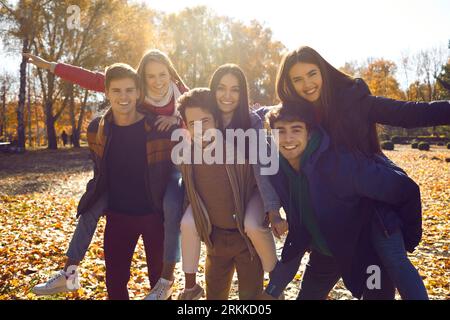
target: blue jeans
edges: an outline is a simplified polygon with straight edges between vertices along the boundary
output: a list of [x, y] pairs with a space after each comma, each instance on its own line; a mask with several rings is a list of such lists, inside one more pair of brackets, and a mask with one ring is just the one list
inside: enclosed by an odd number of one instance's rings
[[[332, 289], [341, 277], [338, 266], [333, 257], [326, 256], [321, 254], [316, 251], [311, 251], [309, 261], [307, 265], [301, 281], [301, 287], [298, 295], [297, 300], [325, 300]], [[278, 297], [289, 283], [293, 279], [299, 268], [304, 251], [293, 259], [287, 262], [278, 261], [270, 276], [270, 282], [265, 291], [274, 297]]]
[[[341, 277], [338, 265], [333, 257], [323, 255], [316, 251], [312, 251], [301, 282], [301, 287], [298, 295], [297, 300], [325, 300], [330, 292]], [[299, 268], [304, 251], [293, 259], [287, 262], [282, 262], [278, 261], [270, 276], [270, 282], [266, 289], [266, 292], [276, 298], [282, 293], [285, 288], [293, 279]], [[365, 300], [390, 300], [394, 298], [395, 290], [392, 286], [389, 277], [382, 276], [381, 290], [365, 290], [362, 298]], [[382, 267], [382, 274], [385, 272]]]
[[108, 203], [107, 193], [104, 193], [90, 209], [83, 214], [79, 216], [78, 222], [76, 228], [69, 245], [68, 251], [66, 252], [66, 256], [72, 260], [79, 262], [82, 261], [86, 253], [91, 242], [97, 226], [99, 218], [103, 215], [107, 207]]
[[[174, 170], [170, 178], [164, 198], [163, 202], [164, 218], [164, 263], [176, 263], [180, 261], [181, 251], [180, 228], [180, 224], [183, 213], [184, 185], [182, 184], [181, 175], [178, 170]], [[97, 226], [98, 221], [105, 211], [108, 204], [106, 193], [97, 200], [97, 201], [88, 211], [80, 215], [76, 228], [71, 240], [66, 256], [72, 260], [80, 262], [83, 259], [91, 242]]]
[[164, 218], [164, 263], [176, 263], [180, 261], [181, 253], [181, 240], [180, 225], [183, 214], [183, 206], [185, 190], [181, 177], [181, 174], [177, 169], [173, 171], [167, 187], [163, 202]]
[[404, 244], [403, 236], [401, 230], [398, 230], [387, 237], [384, 234], [376, 223], [372, 223], [371, 234], [372, 243], [386, 271], [398, 290], [403, 300], [428, 300], [427, 292], [422, 280], [417, 270], [408, 259]]

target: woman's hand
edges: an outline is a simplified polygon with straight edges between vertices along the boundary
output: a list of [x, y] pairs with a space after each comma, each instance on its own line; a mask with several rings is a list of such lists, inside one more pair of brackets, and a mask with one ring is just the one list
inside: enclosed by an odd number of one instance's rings
[[268, 214], [269, 219], [271, 226], [272, 231], [275, 237], [276, 237], [280, 239], [282, 235], [286, 233], [288, 230], [288, 222], [284, 219], [281, 216], [279, 212], [275, 211], [270, 211]]
[[174, 116], [165, 116], [159, 115], [161, 116], [158, 116], [156, 121], [155, 124], [157, 128], [158, 131], [165, 131], [167, 130], [178, 123], [178, 117]]
[[29, 53], [22, 53], [23, 57], [27, 58], [27, 62], [30, 63], [34, 64], [36, 67], [52, 71], [53, 73], [52, 66], [53, 64], [37, 56], [33, 55]]

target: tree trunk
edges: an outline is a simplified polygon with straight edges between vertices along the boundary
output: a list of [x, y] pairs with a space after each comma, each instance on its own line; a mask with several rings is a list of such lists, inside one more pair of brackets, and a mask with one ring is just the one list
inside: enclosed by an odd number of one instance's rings
[[74, 129], [72, 133], [72, 142], [74, 147], [79, 148], [80, 146], [80, 135], [81, 129], [83, 122], [86, 108], [87, 100], [89, 93], [86, 89], [85, 94], [82, 103], [80, 107], [80, 113], [77, 126]]
[[53, 110], [53, 100], [49, 100], [45, 102], [45, 104], [46, 124], [47, 132], [48, 145], [48, 149], [55, 150], [57, 149], [57, 138], [55, 129], [54, 124], [54, 119], [52, 110]]
[[28, 118], [27, 116], [28, 132], [28, 137], [29, 147], [32, 147], [32, 133], [31, 126], [32, 122], [31, 103], [31, 94], [30, 81], [30, 77], [28, 73], [28, 93], [27, 110]]
[[36, 129], [36, 146], [39, 147], [40, 145], [40, 133], [39, 122], [38, 109], [35, 100], [35, 111]]
[[5, 136], [6, 134], [6, 94], [6, 82], [3, 87], [2, 100], [2, 115], [0, 131], [0, 136]]
[[[18, 147], [25, 149], [25, 136], [24, 115], [24, 111], [26, 96], [26, 77], [27, 79], [26, 70], [27, 63], [26, 58], [22, 58], [22, 61], [20, 67], [20, 79], [19, 98], [17, 110], [17, 123], [18, 121], [17, 131]], [[23, 40], [23, 52], [27, 52], [29, 40], [26, 36]]]

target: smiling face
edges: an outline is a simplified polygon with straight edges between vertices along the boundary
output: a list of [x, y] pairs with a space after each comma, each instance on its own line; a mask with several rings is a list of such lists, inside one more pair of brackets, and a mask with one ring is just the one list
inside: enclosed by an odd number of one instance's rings
[[289, 78], [297, 94], [301, 97], [312, 103], [316, 103], [319, 101], [321, 94], [323, 82], [322, 76], [319, 68], [317, 65], [308, 63], [298, 62], [289, 70]]
[[106, 92], [106, 96], [110, 102], [113, 113], [117, 115], [129, 115], [136, 111], [136, 104], [139, 97], [139, 91], [136, 87], [136, 83], [134, 79], [130, 78], [123, 78], [119, 79], [112, 79]]
[[278, 143], [279, 151], [283, 156], [294, 168], [298, 168], [300, 158], [307, 146], [309, 137], [307, 128], [305, 123], [300, 121], [293, 121], [289, 122], [285, 121], [275, 121], [273, 128], [279, 130]]
[[152, 97], [157, 99], [163, 97], [168, 91], [169, 86], [171, 79], [168, 67], [164, 64], [159, 62], [151, 61], [146, 64], [145, 69], [145, 82], [148, 94]]
[[239, 81], [237, 77], [230, 73], [228, 73], [221, 78], [216, 90], [215, 95], [218, 107], [223, 115], [227, 115], [231, 118], [239, 104], [240, 94], [240, 90]]
[[[203, 137], [206, 130], [211, 129], [217, 129], [217, 124], [215, 120], [213, 115], [205, 110], [199, 107], [188, 107], [185, 112], [186, 122], [190, 135], [194, 142], [201, 141], [203, 148], [212, 142], [212, 140], [204, 140]], [[201, 122], [202, 126], [201, 133], [194, 130], [196, 121], [197, 122]]]

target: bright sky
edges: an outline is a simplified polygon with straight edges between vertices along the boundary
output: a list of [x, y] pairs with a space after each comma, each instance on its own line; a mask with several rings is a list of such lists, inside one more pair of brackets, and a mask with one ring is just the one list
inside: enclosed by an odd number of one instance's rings
[[[225, 1], [213, 0], [146, 0], [150, 7], [166, 12], [176, 12], [195, 5], [207, 5], [219, 14], [236, 18], [245, 22], [256, 19], [272, 29], [275, 39], [281, 40], [290, 50], [304, 44], [314, 48], [331, 63], [337, 67], [341, 66], [347, 61], [355, 60], [360, 61], [370, 57], [382, 57], [398, 62], [402, 52], [414, 53], [422, 49], [428, 49], [432, 47], [447, 47], [450, 39], [450, 0], [444, 0], [343, 0], [336, 1], [328, 0], [229, 0]], [[0, 63], [0, 69], [17, 70], [18, 60], [8, 58], [5, 63]], [[3, 60], [2, 50], [0, 44], [0, 59]]]
[[146, 0], [151, 7], [167, 12], [175, 12], [187, 7], [197, 5], [207, 5], [219, 14], [237, 18], [246, 22], [255, 19], [266, 24], [274, 33], [274, 38], [284, 43], [290, 50], [302, 45], [309, 45], [315, 49], [330, 62], [338, 67], [351, 60], [364, 60], [369, 57], [383, 57], [397, 61], [403, 51], [415, 52], [420, 50], [438, 46], [447, 46], [450, 36], [450, 0], [444, 0], [371, 0], [270, 0], [229, 0], [225, 1], [209, 0], [182, 0], [174, 1]]

